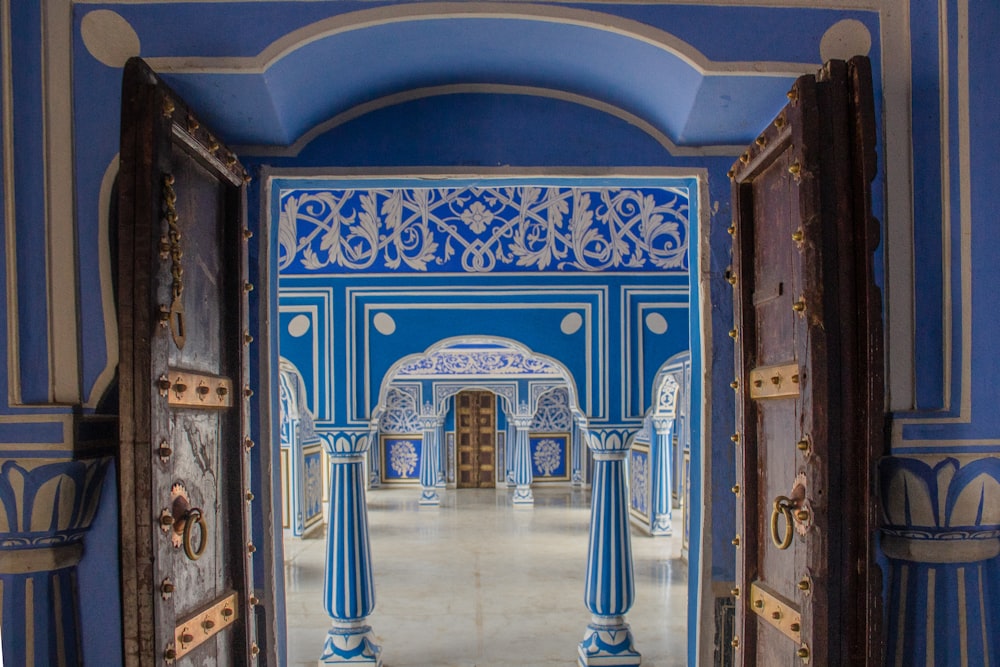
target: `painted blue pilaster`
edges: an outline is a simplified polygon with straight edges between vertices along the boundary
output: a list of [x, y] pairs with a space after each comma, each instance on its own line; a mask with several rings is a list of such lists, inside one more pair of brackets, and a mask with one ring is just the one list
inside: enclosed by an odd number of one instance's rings
[[529, 431], [533, 416], [515, 415], [511, 420], [514, 425], [515, 438], [513, 446], [513, 475], [515, 488], [512, 501], [515, 507], [533, 507], [534, 501], [531, 488], [533, 477], [530, 448]]
[[582, 487], [584, 482], [584, 473], [582, 465], [582, 446], [581, 427], [577, 420], [574, 418], [571, 436], [571, 484], [575, 487]]
[[625, 461], [634, 433], [623, 429], [586, 432], [587, 442], [594, 454], [593, 484], [587, 570], [584, 600], [593, 617], [579, 646], [578, 664], [582, 667], [603, 666], [633, 667], [641, 664], [641, 655], [634, 647], [630, 628], [624, 618], [634, 601], [634, 580], [630, 538], [625, 468]]
[[444, 422], [443, 418], [437, 421], [435, 432], [435, 441], [438, 462], [436, 488], [446, 488], [447, 484], [447, 452], [445, 451]]
[[422, 429], [422, 441], [420, 463], [420, 473], [421, 495], [419, 504], [423, 506], [440, 506], [440, 498], [437, 488], [438, 459], [439, 450], [437, 444], [438, 419], [435, 415], [420, 417]]
[[514, 456], [516, 437], [516, 430], [511, 417], [508, 417], [506, 429], [505, 468], [506, 473], [505, 477], [508, 488], [513, 488], [517, 485], [514, 479]]
[[0, 603], [2, 626], [4, 663], [11, 665], [83, 664], [77, 577], [77, 567], [84, 550], [83, 539], [96, 514], [109, 458], [35, 463], [24, 459], [4, 461], [0, 469], [0, 506], [5, 528], [0, 534]]
[[327, 561], [324, 594], [325, 608], [333, 620], [319, 661], [320, 665], [381, 665], [381, 648], [374, 643], [366, 618], [374, 611], [375, 599], [365, 493], [364, 461], [369, 445], [369, 434], [347, 433], [323, 433], [322, 437], [331, 460], [331, 482]]
[[672, 459], [671, 444], [674, 419], [654, 419], [653, 423], [656, 435], [652, 438], [651, 453], [651, 475], [652, 481], [651, 510], [651, 535], [656, 536], [672, 536], [672, 465]]
[[376, 446], [369, 446], [367, 455], [368, 461], [368, 488], [379, 488], [381, 485], [381, 458], [379, 448], [379, 431], [376, 425], [369, 432], [369, 442]]
[[940, 667], [998, 664], [1000, 660], [1000, 612], [994, 603], [1000, 584], [1000, 457], [926, 455], [885, 458], [880, 465], [881, 491], [885, 520], [880, 543], [889, 563], [887, 609], [887, 665], [934, 665]]

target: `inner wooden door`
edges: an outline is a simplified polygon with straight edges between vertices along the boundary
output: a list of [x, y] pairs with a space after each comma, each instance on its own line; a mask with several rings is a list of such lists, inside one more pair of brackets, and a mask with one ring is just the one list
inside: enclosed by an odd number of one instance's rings
[[457, 488], [495, 488], [495, 478], [496, 403], [494, 394], [489, 391], [463, 391], [456, 396]]
[[874, 278], [873, 252], [878, 244], [878, 224], [871, 214], [871, 182], [875, 172], [875, 128], [870, 63], [860, 56], [848, 62], [830, 61], [817, 76], [802, 76], [788, 93], [789, 103], [733, 167], [733, 267], [729, 278], [734, 288], [737, 410], [737, 533], [736, 634], [732, 642], [737, 667], [797, 667], [808, 664], [847, 667], [881, 665], [881, 583], [875, 557], [874, 462], [884, 454], [881, 302]]

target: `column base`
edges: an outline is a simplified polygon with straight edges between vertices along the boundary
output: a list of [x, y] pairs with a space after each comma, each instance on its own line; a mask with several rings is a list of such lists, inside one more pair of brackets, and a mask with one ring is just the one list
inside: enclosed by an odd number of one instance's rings
[[641, 654], [635, 650], [629, 625], [624, 621], [624, 617], [601, 617], [595, 616], [592, 623], [588, 625], [583, 640], [579, 646], [578, 667], [600, 666], [627, 667], [638, 667], [641, 663]]
[[382, 667], [381, 647], [375, 644], [372, 638], [370, 626], [365, 625], [363, 621], [352, 623], [339, 624], [335, 622], [333, 626], [329, 631], [325, 642], [323, 652], [318, 662], [318, 667], [333, 665], [373, 665], [377, 667]]
[[533, 507], [534, 501], [532, 492], [530, 486], [517, 486], [514, 491], [512, 501], [515, 506], [520, 506], [524, 507], [526, 506]]
[[651, 536], [672, 536], [672, 517], [669, 515], [654, 515], [654, 520], [650, 530]]
[[426, 487], [422, 489], [421, 496], [419, 500], [419, 505], [424, 506], [440, 506], [440, 497], [435, 487]]

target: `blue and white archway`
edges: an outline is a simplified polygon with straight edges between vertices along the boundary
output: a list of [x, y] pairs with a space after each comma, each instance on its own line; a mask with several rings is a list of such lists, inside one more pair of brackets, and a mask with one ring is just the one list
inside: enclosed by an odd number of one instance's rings
[[[408, 426], [411, 431], [417, 423], [421, 429], [420, 454], [421, 504], [432, 505], [441, 502], [436, 489], [454, 482], [454, 450], [446, 446], [442, 429], [452, 397], [467, 389], [489, 390], [497, 396], [508, 423], [509, 444], [501, 458], [504, 462], [504, 474], [515, 488], [513, 501], [516, 506], [530, 506], [533, 502], [531, 487], [533, 475], [529, 432], [541, 405], [556, 391], [566, 395], [565, 412], [560, 421], [575, 421], [574, 416], [583, 417], [576, 391], [576, 382], [566, 366], [554, 358], [534, 352], [522, 343], [507, 338], [487, 336], [468, 336], [443, 339], [422, 353], [409, 355], [397, 361], [385, 375], [379, 389], [379, 400], [372, 417], [373, 431], [384, 425]], [[570, 449], [574, 477], [582, 480], [580, 440], [575, 438], [576, 449]], [[391, 453], [380, 451], [369, 456], [370, 467], [377, 472], [383, 460], [391, 460]], [[404, 408], [419, 413], [412, 415], [398, 414], [397, 396], [405, 396]]]

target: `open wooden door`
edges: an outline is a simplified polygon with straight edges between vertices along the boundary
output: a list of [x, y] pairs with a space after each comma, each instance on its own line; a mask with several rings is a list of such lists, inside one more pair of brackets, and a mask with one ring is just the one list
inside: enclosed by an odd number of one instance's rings
[[873, 462], [884, 450], [881, 297], [873, 282], [873, 253], [879, 238], [878, 224], [870, 214], [870, 184], [875, 172], [874, 125], [870, 63], [864, 58], [827, 63], [818, 75], [800, 77], [789, 93], [789, 104], [733, 167], [733, 266], [729, 279], [734, 285], [736, 359], [738, 512], [735, 665], [767, 667], [881, 665], [880, 575], [874, 561], [875, 504]]
[[258, 600], [252, 594], [251, 565], [255, 542], [250, 530], [249, 428], [248, 315], [247, 249], [245, 172], [241, 164], [140, 59], [131, 59], [124, 71], [118, 231], [118, 316], [120, 344], [120, 440], [119, 471], [124, 660], [126, 665], [256, 665], [259, 651], [255, 630]]

